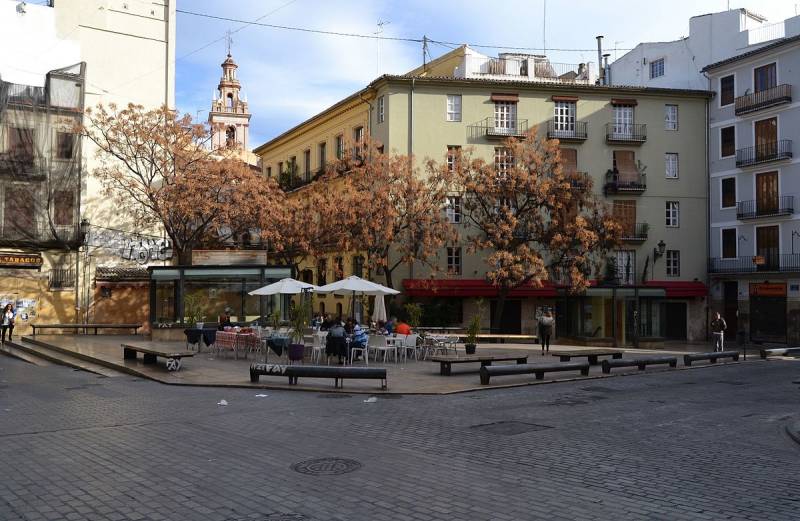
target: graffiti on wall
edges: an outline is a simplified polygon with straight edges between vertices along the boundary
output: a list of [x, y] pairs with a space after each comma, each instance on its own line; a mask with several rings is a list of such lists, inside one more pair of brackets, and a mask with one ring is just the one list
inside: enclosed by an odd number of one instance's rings
[[170, 260], [174, 254], [170, 239], [127, 234], [116, 230], [92, 228], [90, 232], [87, 241], [90, 247], [103, 248], [124, 259], [132, 260], [144, 265], [150, 262]]

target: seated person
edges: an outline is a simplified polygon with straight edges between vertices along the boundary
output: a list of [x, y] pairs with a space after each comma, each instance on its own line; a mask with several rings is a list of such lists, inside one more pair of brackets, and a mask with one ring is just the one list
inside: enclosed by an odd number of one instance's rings
[[397, 324], [395, 328], [394, 332], [399, 335], [407, 335], [412, 334], [411, 328], [408, 324], [401, 320]]
[[326, 338], [326, 356], [338, 356], [340, 365], [341, 364], [344, 356], [346, 356], [346, 352], [345, 331], [343, 326], [339, 323], [334, 323], [328, 330], [328, 334]]
[[394, 329], [397, 321], [395, 317], [391, 317], [385, 324], [386, 334], [390, 335], [394, 333]]
[[223, 331], [225, 327], [232, 327], [231, 317], [230, 316], [228, 310], [224, 310], [222, 314], [219, 316], [218, 321], [219, 323], [218, 330]]

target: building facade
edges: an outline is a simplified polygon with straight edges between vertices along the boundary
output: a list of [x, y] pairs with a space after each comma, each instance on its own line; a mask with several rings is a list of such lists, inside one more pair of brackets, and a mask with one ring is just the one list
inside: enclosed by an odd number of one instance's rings
[[[511, 293], [502, 325], [492, 323], [492, 300], [498, 293], [486, 280], [485, 254], [468, 254], [465, 241], [441, 251], [440, 260], [453, 276], [430, 283], [425, 267], [409, 266], [400, 273], [404, 294], [424, 303], [427, 308], [440, 310], [444, 320], [460, 326], [476, 311], [479, 298], [488, 301], [483, 312], [484, 327], [533, 334], [537, 312], [545, 307], [555, 307], [560, 318], [560, 334], [619, 344], [632, 343], [643, 337], [699, 339], [704, 337], [706, 261], [706, 233], [706, 181], [704, 138], [707, 91], [596, 86], [590, 78], [587, 65], [549, 67], [544, 57], [515, 55], [478, 61], [465, 45], [404, 76], [383, 76], [358, 93], [254, 150], [261, 156], [264, 174], [274, 176], [284, 163], [308, 157], [311, 165], [300, 164], [301, 172], [319, 169], [343, 137], [367, 134], [381, 142], [386, 151], [446, 162], [447, 152], [456, 146], [492, 161], [502, 154], [504, 138], [522, 135], [531, 128], [543, 137], [560, 139], [565, 167], [590, 174], [595, 188], [623, 224], [625, 239], [621, 249], [610, 254], [615, 272], [610, 286], [600, 282], [580, 298], [567, 297], [557, 285], [520, 288]], [[350, 256], [333, 252], [329, 258], [318, 260], [308, 268], [327, 275], [339, 259], [356, 267]], [[454, 223], [461, 223], [457, 203], [449, 214]], [[541, 79], [545, 71], [551, 71], [547, 81]]]
[[711, 292], [714, 308], [724, 315], [730, 333], [744, 331], [754, 342], [800, 343], [800, 215], [795, 210], [800, 201], [800, 164], [794, 154], [793, 138], [800, 130], [800, 110], [792, 98], [792, 88], [800, 79], [800, 36], [793, 36], [705, 67], [711, 87], [717, 94], [710, 106], [709, 131], [710, 197], [710, 257]]

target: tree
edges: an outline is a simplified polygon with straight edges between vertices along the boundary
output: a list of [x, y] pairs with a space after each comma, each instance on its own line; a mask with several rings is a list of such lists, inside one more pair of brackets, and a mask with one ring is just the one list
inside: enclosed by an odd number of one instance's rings
[[500, 324], [505, 300], [512, 290], [524, 285], [541, 286], [544, 280], [554, 280], [566, 286], [571, 293], [586, 290], [591, 276], [596, 275], [607, 251], [617, 245], [621, 234], [621, 228], [593, 193], [591, 179], [585, 174], [566, 170], [561, 163], [558, 140], [542, 140], [532, 131], [522, 140], [511, 139], [496, 151], [495, 164], [489, 164], [481, 159], [472, 159], [466, 155], [455, 162], [452, 190], [461, 192], [466, 221], [472, 228], [467, 237], [470, 252], [486, 252], [487, 279], [498, 288], [498, 300], [495, 313], [496, 323]]
[[442, 246], [455, 238], [455, 233], [444, 212], [448, 194], [448, 178], [441, 175], [433, 162], [427, 163], [425, 175], [414, 165], [414, 157], [385, 154], [378, 143], [365, 139], [362, 143], [347, 147], [344, 157], [334, 163], [325, 176], [341, 178], [336, 194], [343, 194], [346, 200], [337, 202], [341, 224], [346, 232], [342, 241], [345, 249], [365, 252], [369, 268], [383, 273], [387, 287], [394, 287], [393, 273], [400, 266], [418, 262], [436, 271], [439, 265], [437, 253]]
[[86, 110], [86, 123], [81, 129], [83, 134], [97, 145], [100, 165], [94, 172], [116, 203], [119, 210], [133, 217], [134, 225], [145, 228], [161, 225], [171, 240], [180, 264], [191, 264], [191, 252], [197, 246], [223, 243], [241, 231], [260, 227], [263, 239], [274, 239], [278, 229], [268, 223], [279, 218], [283, 195], [272, 180], [265, 180], [247, 164], [227, 156], [224, 151], [212, 151], [206, 146], [210, 139], [210, 129], [198, 124], [193, 124], [189, 115], [181, 115], [165, 107], [155, 110], [145, 110], [142, 106], [130, 104], [121, 110], [112, 104], [107, 108], [102, 105]]

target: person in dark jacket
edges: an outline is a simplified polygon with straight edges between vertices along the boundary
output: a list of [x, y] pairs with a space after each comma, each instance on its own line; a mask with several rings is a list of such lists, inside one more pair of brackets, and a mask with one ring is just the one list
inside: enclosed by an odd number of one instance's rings
[[727, 325], [725, 321], [721, 316], [719, 312], [716, 312], [711, 322], [711, 326], [712, 338], [714, 342], [714, 351], [724, 351], [724, 334], [727, 328]]

